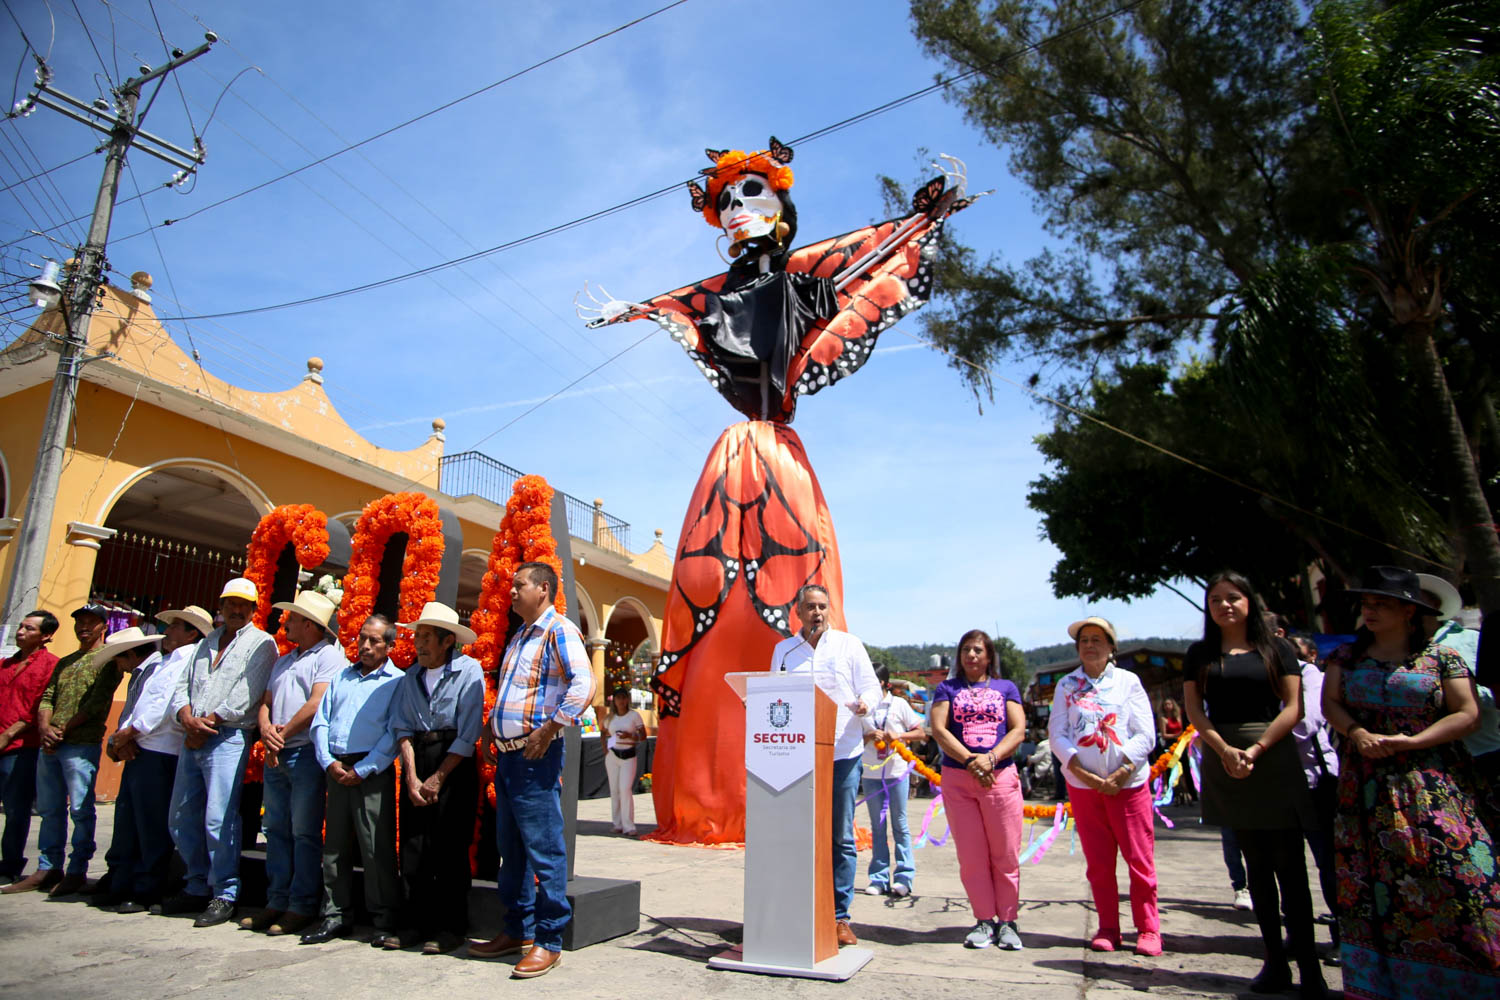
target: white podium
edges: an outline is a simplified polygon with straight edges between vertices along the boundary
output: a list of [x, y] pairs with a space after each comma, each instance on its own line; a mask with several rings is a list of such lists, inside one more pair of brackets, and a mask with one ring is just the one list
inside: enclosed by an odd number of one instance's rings
[[832, 764], [836, 707], [832, 699], [816, 686], [812, 674], [751, 672], [725, 675], [745, 703], [746, 819], [743, 945], [709, 959], [711, 968], [831, 980], [849, 980], [874, 954], [863, 947], [838, 948], [834, 924], [832, 870]]

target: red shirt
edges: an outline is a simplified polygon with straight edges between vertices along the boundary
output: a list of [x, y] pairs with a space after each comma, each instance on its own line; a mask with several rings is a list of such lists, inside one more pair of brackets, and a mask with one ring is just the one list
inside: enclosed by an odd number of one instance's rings
[[0, 754], [27, 747], [40, 747], [40, 733], [34, 724], [40, 699], [52, 675], [59, 658], [42, 646], [34, 651], [29, 658], [23, 659], [20, 651], [0, 662], [0, 733], [22, 719], [28, 723], [21, 733], [0, 749]]

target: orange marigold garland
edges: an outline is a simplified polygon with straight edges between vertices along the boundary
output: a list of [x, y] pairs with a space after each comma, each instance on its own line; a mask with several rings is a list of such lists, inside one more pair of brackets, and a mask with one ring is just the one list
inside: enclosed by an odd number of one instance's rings
[[[322, 565], [328, 559], [330, 548], [326, 514], [309, 504], [279, 505], [262, 517], [253, 532], [247, 550], [245, 577], [255, 583], [258, 597], [253, 623], [264, 630], [269, 619], [272, 601], [272, 589], [278, 560], [287, 543], [293, 544], [298, 565], [309, 570]], [[281, 654], [289, 651], [293, 645], [279, 627], [275, 638]]]
[[[354, 528], [350, 565], [341, 585], [344, 592], [340, 613], [340, 640], [350, 661], [358, 657], [358, 628], [375, 609], [381, 564], [388, 542], [395, 533], [406, 533], [408, 537], [399, 592], [397, 619], [411, 622], [419, 616], [424, 604], [434, 599], [440, 576], [445, 545], [439, 507], [430, 497], [418, 492], [403, 492], [380, 497], [366, 506]], [[401, 629], [389, 659], [403, 670], [415, 660], [414, 640], [409, 632]]]

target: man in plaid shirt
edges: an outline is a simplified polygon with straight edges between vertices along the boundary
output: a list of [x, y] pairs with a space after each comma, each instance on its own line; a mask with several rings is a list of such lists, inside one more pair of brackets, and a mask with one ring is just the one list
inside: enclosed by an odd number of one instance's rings
[[516, 569], [512, 589], [512, 607], [524, 623], [507, 645], [499, 673], [497, 699], [485, 734], [484, 757], [496, 765], [496, 837], [502, 863], [496, 887], [506, 908], [504, 931], [489, 942], [470, 946], [470, 954], [487, 957], [518, 953], [524, 956], [514, 969], [513, 978], [540, 977], [560, 962], [563, 932], [572, 914], [566, 895], [567, 870], [560, 784], [564, 758], [563, 741], [554, 739], [565, 726], [578, 724], [594, 697], [594, 678], [578, 627], [554, 609], [559, 583], [556, 572], [545, 563], [529, 562]]

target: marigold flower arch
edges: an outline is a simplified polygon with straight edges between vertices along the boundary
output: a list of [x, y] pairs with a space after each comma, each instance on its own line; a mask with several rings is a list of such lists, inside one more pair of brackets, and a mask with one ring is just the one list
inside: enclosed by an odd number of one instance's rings
[[[293, 544], [297, 565], [309, 570], [325, 564], [330, 554], [330, 545], [327, 515], [310, 504], [287, 504], [276, 507], [261, 518], [248, 543], [245, 577], [255, 583], [258, 599], [253, 621], [257, 627], [265, 629], [273, 601], [272, 589], [278, 562], [287, 544]], [[279, 627], [274, 636], [281, 653], [287, 652], [293, 646]]]
[[[339, 615], [339, 638], [350, 661], [358, 656], [358, 634], [361, 624], [375, 610], [382, 561], [391, 536], [404, 532], [408, 537], [402, 569], [397, 618], [409, 622], [419, 617], [424, 604], [434, 599], [440, 578], [445, 545], [438, 503], [419, 491], [384, 495], [365, 506], [354, 528], [350, 564], [342, 584], [344, 596]], [[408, 631], [401, 629], [390, 658], [399, 668], [406, 669], [415, 660], [414, 640]]]

